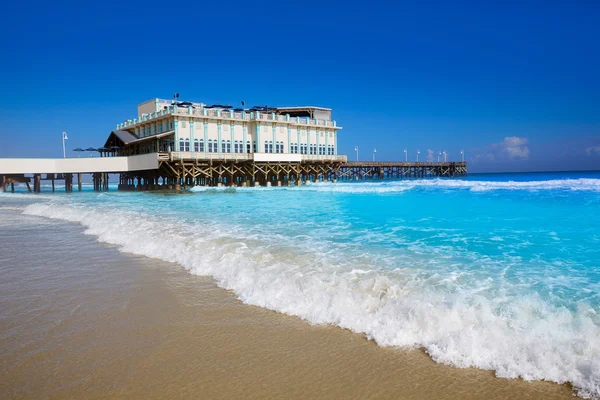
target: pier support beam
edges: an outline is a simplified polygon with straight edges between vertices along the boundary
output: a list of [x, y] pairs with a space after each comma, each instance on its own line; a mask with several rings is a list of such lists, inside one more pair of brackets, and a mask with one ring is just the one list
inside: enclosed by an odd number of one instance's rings
[[[41, 175], [39, 174], [34, 174], [34, 192], [37, 193], [41, 193]], [[29, 189], [29, 184], [27, 184], [27, 185]]]
[[78, 191], [81, 192], [82, 190], [82, 174], [80, 173], [77, 174], [78, 182]]
[[73, 175], [71, 174], [66, 174], [64, 175], [65, 179], [65, 192], [70, 193], [72, 192], [72, 185]]

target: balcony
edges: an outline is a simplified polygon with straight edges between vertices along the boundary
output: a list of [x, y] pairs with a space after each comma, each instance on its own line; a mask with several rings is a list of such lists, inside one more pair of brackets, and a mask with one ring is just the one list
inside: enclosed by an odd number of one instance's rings
[[238, 120], [249, 121], [254, 120], [263, 121], [282, 122], [297, 125], [319, 126], [328, 127], [337, 127], [336, 121], [319, 120], [308, 118], [291, 118], [287, 115], [279, 115], [270, 113], [248, 112], [236, 112], [228, 110], [224, 110], [208, 108], [179, 107], [172, 105], [163, 110], [143, 115], [142, 117], [131, 119], [117, 125], [115, 129], [119, 130], [131, 128], [139, 124], [152, 121], [159, 118], [170, 115], [205, 117], [212, 119]]

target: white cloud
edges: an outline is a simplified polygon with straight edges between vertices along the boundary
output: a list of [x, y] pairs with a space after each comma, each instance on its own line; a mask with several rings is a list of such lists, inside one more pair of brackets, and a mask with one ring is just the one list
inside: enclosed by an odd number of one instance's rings
[[594, 146], [586, 147], [585, 152], [587, 156], [596, 155], [600, 155], [600, 145], [598, 145]]
[[505, 137], [504, 141], [499, 143], [498, 146], [501, 151], [507, 154], [509, 159], [527, 159], [529, 156], [528, 139], [514, 136], [512, 137]]
[[426, 160], [428, 162], [433, 162], [435, 161], [434, 156], [434, 151], [430, 149], [427, 149], [427, 153]]
[[475, 161], [486, 161], [488, 162], [514, 160], [525, 160], [529, 158], [530, 152], [528, 145], [528, 140], [529, 139], [515, 136], [505, 137], [504, 140], [498, 143], [494, 143], [481, 150], [475, 157]]

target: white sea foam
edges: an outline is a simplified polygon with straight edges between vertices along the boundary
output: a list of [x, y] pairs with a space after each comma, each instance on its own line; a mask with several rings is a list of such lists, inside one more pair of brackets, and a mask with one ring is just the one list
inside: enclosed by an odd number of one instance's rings
[[234, 188], [195, 187], [190, 190], [196, 192], [216, 190], [214, 191], [278, 190], [332, 192], [349, 193], [376, 193], [381, 194], [402, 192], [414, 189], [463, 189], [477, 192], [499, 190], [517, 190], [530, 191], [553, 190], [582, 191], [591, 191], [600, 192], [600, 179], [585, 178], [530, 181], [488, 181], [436, 178], [438, 179], [424, 179], [393, 181], [369, 181], [357, 183], [351, 182], [341, 182], [335, 183], [327, 182], [305, 185], [306, 186]]
[[133, 212], [64, 203], [39, 203], [27, 206], [23, 213], [77, 222], [87, 227], [86, 233], [97, 236], [100, 241], [120, 246], [123, 251], [176, 262], [194, 274], [213, 276], [220, 286], [235, 292], [243, 302], [298, 316], [314, 324], [329, 323], [361, 333], [383, 346], [424, 347], [436, 361], [460, 367], [475, 367], [493, 370], [501, 377], [550, 380], [561, 383], [570, 381], [582, 396], [600, 396], [600, 323], [594, 309], [582, 303], [578, 309], [572, 310], [553, 305], [534, 294], [519, 296], [500, 290], [490, 297], [486, 291], [493, 282], [483, 278], [474, 286], [466, 287], [458, 284], [462, 278], [459, 274], [448, 275], [403, 268], [385, 271], [368, 264], [369, 253], [340, 263], [334, 256], [322, 254], [323, 246], [317, 242], [307, 249], [307, 238], [300, 247], [283, 239], [248, 233], [231, 226], [190, 224], [175, 219], [151, 217]]

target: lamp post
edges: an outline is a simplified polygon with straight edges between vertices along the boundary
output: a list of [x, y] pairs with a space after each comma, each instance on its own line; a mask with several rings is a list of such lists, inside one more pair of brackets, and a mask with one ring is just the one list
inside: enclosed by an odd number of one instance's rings
[[358, 148], [359, 150], [358, 146], [355, 146], [356, 157], [356, 161], [358, 161]]
[[461, 150], [460, 154], [461, 153], [462, 162], [464, 162], [464, 150]]
[[444, 162], [447, 162], [447, 153], [444, 149], [443, 153], [444, 157]]
[[417, 150], [417, 152], [416, 161], [419, 162], [419, 158], [420, 150]]
[[405, 147], [404, 151], [405, 155], [405, 162], [407, 162], [408, 161], [407, 150]]
[[63, 158], [67, 158], [66, 157], [65, 140], [68, 140], [68, 137], [66, 132], [63, 132], [62, 135], [63, 154]]
[[375, 149], [374, 147], [373, 152], [373, 162], [375, 162], [376, 147]]

